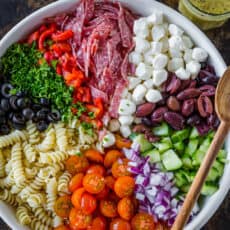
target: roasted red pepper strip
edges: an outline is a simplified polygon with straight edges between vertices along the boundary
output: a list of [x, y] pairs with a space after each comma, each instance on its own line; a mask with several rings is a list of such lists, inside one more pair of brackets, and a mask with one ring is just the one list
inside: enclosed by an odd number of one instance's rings
[[66, 74], [66, 76], [64, 78], [66, 82], [67, 85], [70, 86], [74, 87], [75, 88], [79, 88], [82, 84], [85, 78], [83, 73], [82, 72], [82, 71], [74, 69], [73, 68], [73, 72], [68, 74]]
[[62, 53], [69, 52], [71, 51], [71, 46], [67, 43], [58, 43], [54, 44], [49, 48], [54, 51], [55, 51], [60, 57]]
[[65, 41], [73, 37], [73, 35], [74, 35], [72, 30], [65, 30], [67, 31], [57, 33], [52, 35], [52, 39], [56, 42]]
[[104, 112], [103, 104], [101, 98], [95, 98], [94, 101], [94, 105], [86, 105], [86, 109], [87, 108], [89, 112], [93, 112], [95, 116], [96, 119], [98, 119], [102, 117]]
[[47, 37], [51, 36], [54, 32], [56, 28], [56, 25], [52, 24], [49, 29], [45, 30], [41, 35], [39, 38], [38, 47], [40, 51], [44, 51], [44, 43], [47, 38]]
[[38, 40], [40, 34], [39, 31], [35, 31], [35, 32], [31, 34], [27, 40], [27, 42], [28, 44], [32, 44], [33, 42]]

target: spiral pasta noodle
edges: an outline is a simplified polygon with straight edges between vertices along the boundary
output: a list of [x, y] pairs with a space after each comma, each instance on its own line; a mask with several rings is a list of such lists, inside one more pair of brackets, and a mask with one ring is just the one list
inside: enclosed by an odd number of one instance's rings
[[27, 208], [24, 206], [19, 206], [18, 208], [17, 206], [16, 212], [16, 216], [19, 222], [23, 225], [29, 225], [31, 222], [31, 217], [30, 217], [28, 208]]
[[11, 205], [11, 206], [16, 207], [18, 203], [15, 196], [9, 191], [8, 190], [4, 190], [0, 192], [0, 200], [4, 201]]
[[6, 161], [5, 163], [5, 158], [4, 158], [2, 150], [0, 148], [0, 178], [4, 177], [5, 175], [5, 165]]
[[30, 226], [32, 230], [51, 230], [52, 228], [46, 225], [45, 225], [40, 221], [36, 218], [32, 219]]
[[35, 208], [33, 209], [34, 215], [41, 223], [47, 226], [51, 226], [50, 227], [53, 225], [53, 221], [50, 214], [43, 208], [41, 207], [37, 207], [39, 208]]
[[55, 134], [55, 130], [52, 128], [50, 128], [46, 134], [46, 136], [42, 142], [37, 146], [37, 150], [42, 152], [46, 152], [51, 150], [54, 149], [56, 140]]
[[29, 141], [31, 144], [35, 144], [39, 142], [40, 141], [40, 137], [39, 132], [36, 127], [35, 124], [30, 121], [27, 124], [26, 129], [28, 133], [29, 137]]
[[71, 174], [69, 172], [65, 171], [59, 178], [58, 182], [58, 186], [57, 188], [60, 195], [62, 195], [69, 194], [68, 185], [71, 178]]
[[68, 144], [67, 135], [67, 131], [65, 127], [64, 129], [64, 124], [60, 122], [54, 125], [55, 129], [56, 137], [57, 141], [57, 145], [60, 150], [62, 151], [66, 151]]
[[46, 194], [47, 200], [47, 210], [54, 211], [54, 205], [57, 198], [57, 183], [56, 178], [52, 178], [47, 184], [46, 190], [47, 196]]
[[31, 163], [34, 162], [35, 162], [37, 153], [36, 152], [36, 151], [32, 146], [30, 143], [24, 142], [22, 146], [23, 146], [23, 150], [27, 161]]
[[0, 137], [0, 148], [6, 147], [10, 145], [14, 145], [13, 144], [21, 141], [22, 140], [26, 140], [27, 136], [26, 137], [26, 133], [27, 132], [23, 131], [16, 130], [11, 133], [7, 135], [1, 136]]

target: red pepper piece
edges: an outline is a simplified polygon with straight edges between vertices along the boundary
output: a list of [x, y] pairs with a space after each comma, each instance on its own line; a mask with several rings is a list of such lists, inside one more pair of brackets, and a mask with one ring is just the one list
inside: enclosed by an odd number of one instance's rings
[[62, 75], [62, 69], [60, 64], [57, 64], [56, 68], [56, 72], [57, 74]]
[[73, 69], [73, 72], [71, 73], [65, 75], [67, 76], [64, 76], [64, 78], [66, 82], [67, 85], [70, 86], [74, 87], [75, 88], [79, 88], [82, 84], [83, 83], [85, 78], [83, 72], [79, 70]]
[[50, 37], [54, 32], [56, 28], [56, 25], [55, 24], [51, 24], [50, 28], [44, 31], [39, 38], [38, 45], [40, 51], [44, 51], [45, 50], [44, 47], [44, 41], [48, 38], [46, 37]]
[[91, 93], [89, 88], [88, 87], [84, 87], [84, 92], [82, 98], [82, 102], [86, 103], [90, 103], [91, 101]]
[[66, 53], [60, 57], [59, 61], [61, 62], [63, 70], [67, 71], [68, 72], [72, 72], [72, 71], [76, 66], [76, 61], [74, 57], [68, 53]]
[[52, 39], [56, 42], [65, 41], [73, 37], [74, 34], [72, 30], [67, 30], [63, 32], [59, 32], [57, 33], [52, 35]]
[[35, 32], [31, 34], [27, 40], [27, 42], [28, 44], [32, 44], [33, 42], [38, 40], [40, 34], [39, 31], [35, 31]]
[[60, 57], [61, 55], [62, 54], [66, 52], [70, 52], [71, 50], [71, 46], [67, 43], [58, 43], [54, 44], [49, 48], [58, 54]]

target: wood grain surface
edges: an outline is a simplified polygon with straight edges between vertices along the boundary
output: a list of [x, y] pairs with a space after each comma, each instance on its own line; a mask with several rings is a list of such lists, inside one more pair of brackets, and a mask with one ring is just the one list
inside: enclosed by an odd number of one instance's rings
[[[0, 39], [8, 31], [19, 21], [37, 9], [50, 3], [55, 1], [53, 0], [0, 0]], [[216, 46], [220, 52], [224, 59], [227, 64], [230, 65], [230, 19], [225, 25], [219, 28], [205, 32], [206, 34], [212, 41]], [[216, 213], [205, 226], [202, 230], [230, 230], [230, 192], [226, 197], [224, 201]], [[177, 9], [178, 0], [162, 0], [162, 2], [176, 9]], [[0, 230], [8, 230], [10, 229], [0, 218]]]

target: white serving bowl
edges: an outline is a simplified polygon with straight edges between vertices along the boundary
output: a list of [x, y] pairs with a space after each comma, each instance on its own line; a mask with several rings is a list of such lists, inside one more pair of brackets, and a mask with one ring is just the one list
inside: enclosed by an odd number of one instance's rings
[[[168, 21], [178, 25], [190, 36], [196, 45], [205, 49], [209, 54], [210, 63], [214, 65], [217, 75], [221, 76], [226, 68], [226, 65], [218, 51], [204, 33], [199, 30], [196, 26], [183, 16], [174, 10], [162, 4], [152, 0], [119, 0], [125, 5], [132, 10], [143, 16], [149, 15], [154, 10], [162, 10]], [[24, 19], [9, 31], [0, 42], [0, 58], [10, 45], [24, 37], [36, 28], [40, 24], [41, 24], [44, 18], [49, 17], [62, 12], [66, 12], [74, 8], [79, 0], [60, 0], [40, 9]], [[226, 164], [224, 172], [220, 182], [219, 190], [211, 197], [206, 199], [200, 212], [193, 220], [193, 221], [186, 226], [185, 230], [198, 230], [210, 219], [220, 205], [229, 190], [230, 184], [230, 164]], [[0, 215], [7, 224], [14, 230], [24, 230], [29, 228], [20, 225], [16, 219], [12, 208], [0, 201]], [[225, 145], [228, 152], [228, 159], [230, 159], [230, 136], [229, 134]]]

